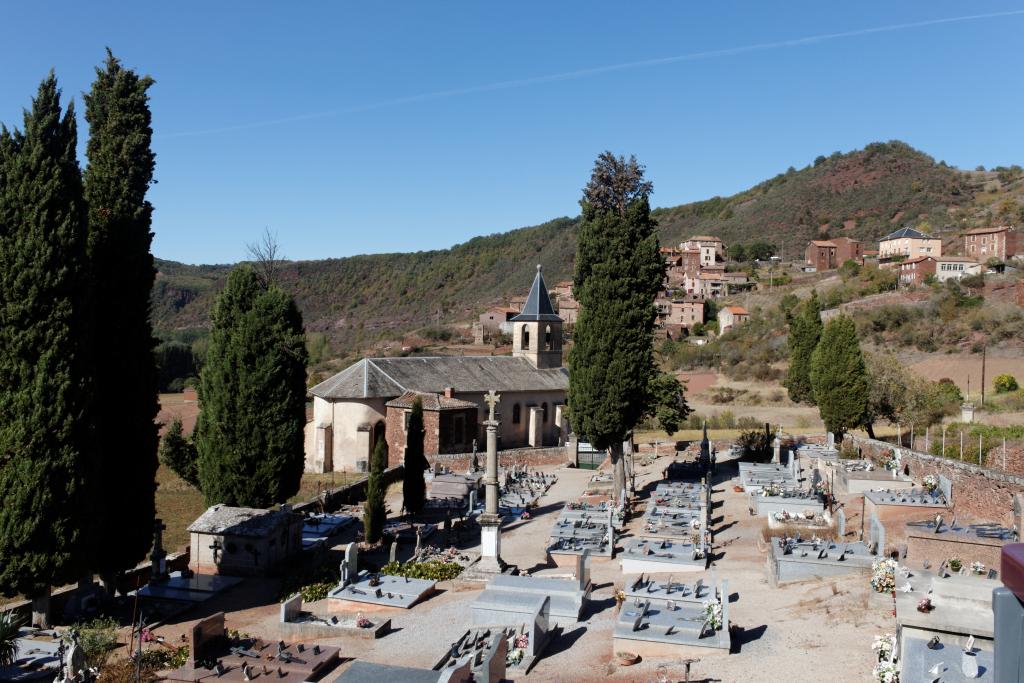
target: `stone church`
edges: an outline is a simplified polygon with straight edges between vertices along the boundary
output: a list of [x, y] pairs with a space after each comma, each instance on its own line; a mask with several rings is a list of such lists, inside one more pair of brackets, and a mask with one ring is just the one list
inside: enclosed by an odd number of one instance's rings
[[564, 411], [569, 375], [562, 363], [562, 319], [554, 312], [540, 265], [522, 311], [510, 321], [513, 326], [513, 354], [509, 356], [458, 356], [365, 358], [312, 388], [313, 418], [306, 428], [306, 472], [365, 471], [377, 441], [384, 438], [389, 445], [389, 466], [403, 460], [407, 417], [413, 402], [418, 395], [424, 405], [425, 455], [471, 452], [474, 440], [484, 450], [483, 423], [488, 414], [483, 394], [493, 389], [501, 395], [500, 407], [499, 448], [562, 446], [568, 437], [568, 423]]

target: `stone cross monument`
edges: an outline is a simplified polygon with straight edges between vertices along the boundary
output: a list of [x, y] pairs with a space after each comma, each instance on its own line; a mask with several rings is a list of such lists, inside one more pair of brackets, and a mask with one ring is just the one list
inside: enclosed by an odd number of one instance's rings
[[491, 389], [483, 398], [489, 407], [489, 418], [484, 422], [486, 429], [486, 456], [484, 477], [485, 493], [485, 510], [479, 519], [481, 530], [481, 558], [478, 565], [480, 571], [501, 573], [503, 566], [500, 556], [500, 533], [501, 517], [498, 511], [499, 492], [498, 487], [497, 431], [499, 423], [494, 412], [501, 396]]

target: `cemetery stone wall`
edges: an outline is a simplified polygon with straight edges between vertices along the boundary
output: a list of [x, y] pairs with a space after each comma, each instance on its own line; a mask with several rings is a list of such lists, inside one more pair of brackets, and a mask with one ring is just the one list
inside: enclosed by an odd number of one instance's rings
[[934, 568], [951, 557], [960, 557], [965, 567], [974, 562], [981, 562], [988, 568], [999, 569], [1002, 543], [995, 541], [973, 540], [943, 540], [941, 536], [936, 536], [929, 531], [915, 530], [910, 533], [907, 540], [908, 556], [917, 567], [924, 560], [928, 560]]
[[[984, 468], [960, 461], [902, 449], [902, 462], [910, 467], [910, 476], [919, 483], [925, 475], [945, 476], [952, 484], [953, 511], [962, 519], [971, 518], [977, 521], [995, 522], [1009, 527], [1012, 523], [1012, 499], [1014, 494], [1024, 492], [1024, 477]], [[863, 456], [877, 461], [882, 453], [892, 450], [893, 445], [885, 442], [853, 436], [848, 436], [862, 451]], [[920, 516], [924, 518], [926, 514], [922, 512]]]
[[[498, 467], [510, 467], [515, 465], [531, 467], [562, 465], [573, 459], [565, 446], [558, 447], [505, 449], [498, 451]], [[452, 471], [459, 472], [468, 471], [472, 458], [472, 453], [460, 453], [458, 454], [435, 454], [426, 456], [431, 465], [435, 463], [440, 463]], [[482, 446], [477, 455], [477, 462], [479, 467], [483, 467], [486, 454]]]

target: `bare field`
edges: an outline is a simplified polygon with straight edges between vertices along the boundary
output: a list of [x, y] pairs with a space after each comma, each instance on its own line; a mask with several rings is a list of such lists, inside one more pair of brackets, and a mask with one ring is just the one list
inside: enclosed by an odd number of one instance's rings
[[[935, 381], [947, 377], [953, 380], [966, 395], [969, 378], [972, 396], [980, 391], [982, 358], [980, 354], [966, 354], [935, 354], [910, 365], [910, 369], [929, 380]], [[994, 378], [999, 374], [1006, 373], [1013, 375], [1020, 380], [1024, 380], [1024, 358], [998, 357], [989, 354], [986, 360], [986, 391], [992, 391]]]

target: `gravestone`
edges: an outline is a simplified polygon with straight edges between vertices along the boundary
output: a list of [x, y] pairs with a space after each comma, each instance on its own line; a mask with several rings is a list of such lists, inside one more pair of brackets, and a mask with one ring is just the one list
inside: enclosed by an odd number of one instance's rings
[[505, 678], [506, 670], [506, 658], [508, 647], [508, 640], [504, 633], [496, 633], [493, 638], [483, 658], [480, 679], [480, 683], [499, 683]]
[[466, 517], [472, 514], [476, 506], [476, 492], [475, 488], [469, 491], [467, 508], [466, 513]]
[[575, 573], [578, 583], [579, 590], [585, 591], [590, 584], [590, 549], [584, 549], [580, 555], [576, 556], [575, 565]]
[[793, 449], [787, 449], [787, 467], [790, 471], [792, 476], [796, 476], [796, 464], [794, 458], [794, 453]]
[[162, 532], [167, 528], [158, 517], [154, 522], [154, 543], [153, 550], [150, 557], [151, 563], [150, 577], [149, 582], [154, 583], [164, 581], [169, 578], [166, 561], [167, 554], [162, 545]]
[[422, 546], [421, 547], [422, 538], [421, 527], [417, 526], [415, 530], [415, 548], [414, 553], [417, 557], [420, 554]]
[[466, 657], [465, 659], [451, 667], [444, 668], [437, 680], [438, 683], [469, 683], [473, 680], [472, 671], [472, 657]]
[[1022, 529], [1024, 529], [1024, 494], [1019, 493], [1014, 495], [1013, 502], [1013, 530], [1017, 540], [1019, 540]]
[[342, 577], [342, 585], [344, 586], [355, 581], [358, 574], [358, 545], [354, 542], [348, 545], [345, 552], [345, 557], [341, 567]]
[[946, 505], [952, 504], [952, 485], [950, 480], [946, 477], [942, 475], [939, 475], [939, 489], [945, 498]]
[[390, 546], [389, 555], [389, 563], [395, 563], [397, 559], [397, 553], [398, 545], [397, 541], [393, 541]]
[[295, 620], [300, 616], [302, 608], [302, 599], [301, 594], [296, 594], [281, 603], [280, 612], [280, 622], [287, 623]]
[[875, 555], [882, 555], [885, 551], [885, 529], [875, 514], [872, 514], [869, 523], [869, 546], [871, 546]]
[[827, 437], [826, 448], [829, 450], [835, 450], [835, 435], [832, 431], [827, 432]]
[[840, 507], [837, 512], [836, 519], [837, 517], [837, 535], [841, 538], [845, 537], [846, 533], [846, 515], [844, 509]]
[[772, 443], [773, 453], [772, 464], [780, 464], [780, 454], [781, 442], [777, 434]]

